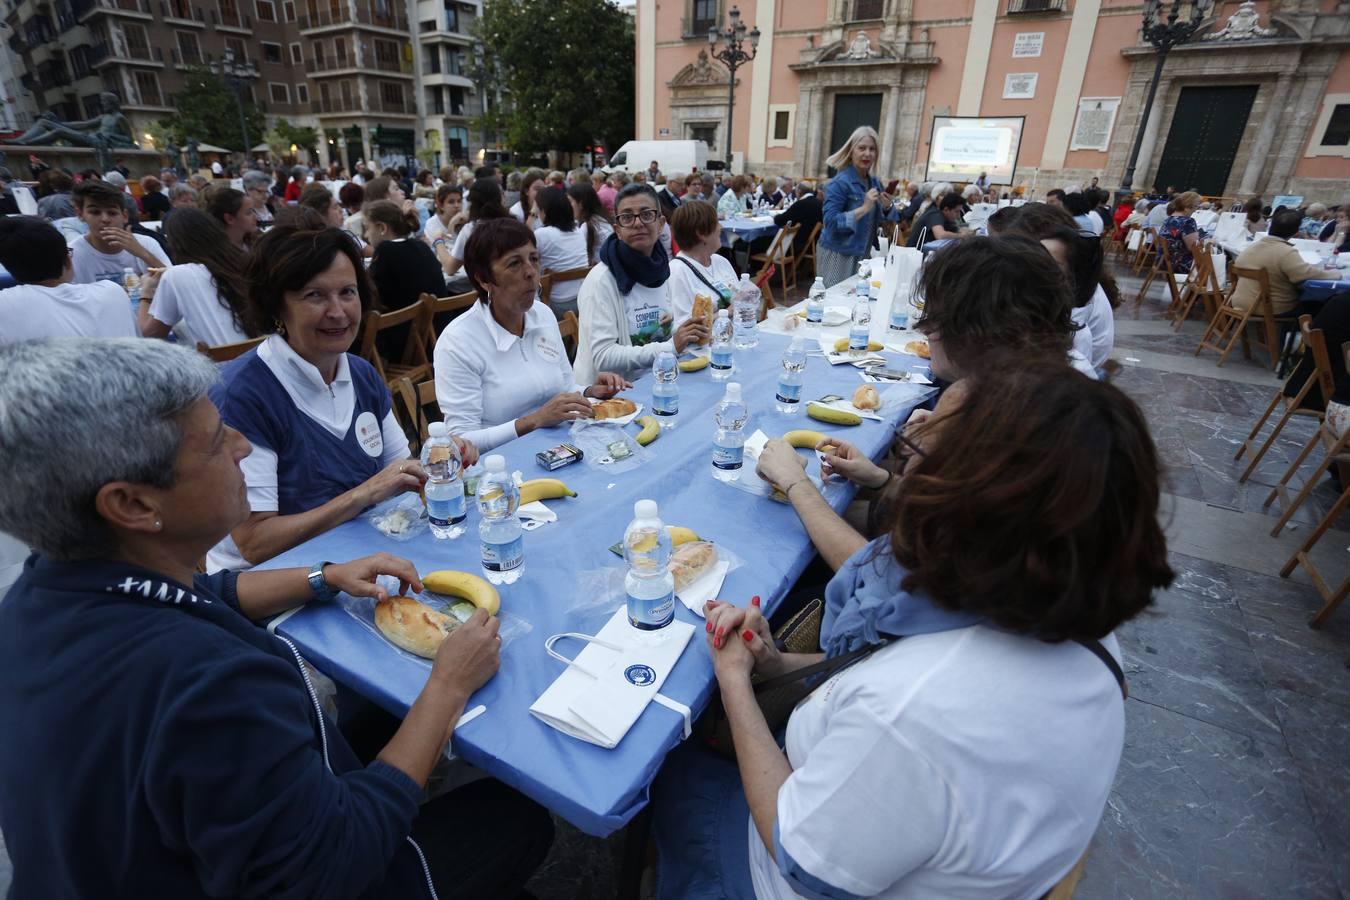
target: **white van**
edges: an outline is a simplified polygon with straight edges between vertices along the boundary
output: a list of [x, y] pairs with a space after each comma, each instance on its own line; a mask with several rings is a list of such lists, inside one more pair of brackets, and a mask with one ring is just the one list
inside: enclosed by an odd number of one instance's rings
[[608, 164], [600, 169], [607, 174], [618, 171], [632, 173], [648, 170], [652, 161], [656, 160], [662, 173], [678, 172], [688, 174], [694, 167], [703, 172], [707, 168], [708, 146], [703, 140], [666, 140], [638, 141], [627, 141], [610, 158]]

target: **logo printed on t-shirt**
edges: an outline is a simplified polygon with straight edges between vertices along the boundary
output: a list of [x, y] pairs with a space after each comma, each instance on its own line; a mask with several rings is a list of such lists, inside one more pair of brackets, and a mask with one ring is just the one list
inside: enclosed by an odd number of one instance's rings
[[358, 416], [355, 423], [355, 431], [358, 442], [364, 451], [371, 457], [378, 457], [382, 454], [383, 448], [382, 430], [378, 421], [373, 413], [366, 411]]
[[542, 360], [549, 362], [555, 362], [559, 359], [560, 353], [557, 347], [552, 341], [550, 335], [539, 335], [535, 343], [536, 351]]

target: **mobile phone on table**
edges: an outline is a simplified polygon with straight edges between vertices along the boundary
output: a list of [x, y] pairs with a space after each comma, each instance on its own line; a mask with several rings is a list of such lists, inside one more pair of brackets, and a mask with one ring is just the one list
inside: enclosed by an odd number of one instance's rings
[[868, 374], [877, 378], [893, 380], [909, 380], [912, 374], [908, 371], [882, 367], [872, 367], [865, 370]]

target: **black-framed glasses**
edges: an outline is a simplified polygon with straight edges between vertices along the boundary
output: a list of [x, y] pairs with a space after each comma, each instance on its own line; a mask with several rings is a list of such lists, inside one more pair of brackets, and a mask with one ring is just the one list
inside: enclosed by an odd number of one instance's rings
[[650, 208], [646, 208], [636, 213], [630, 212], [621, 213], [616, 216], [616, 223], [625, 228], [632, 227], [635, 223], [640, 221], [643, 225], [651, 224], [655, 221], [659, 214], [658, 210]]

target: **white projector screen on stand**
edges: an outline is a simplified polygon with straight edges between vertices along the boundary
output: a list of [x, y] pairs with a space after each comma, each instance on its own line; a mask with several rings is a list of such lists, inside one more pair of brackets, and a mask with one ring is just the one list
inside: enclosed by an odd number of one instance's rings
[[1025, 117], [963, 117], [935, 116], [933, 122], [925, 181], [974, 182], [983, 171], [992, 184], [1011, 185], [1013, 180]]

